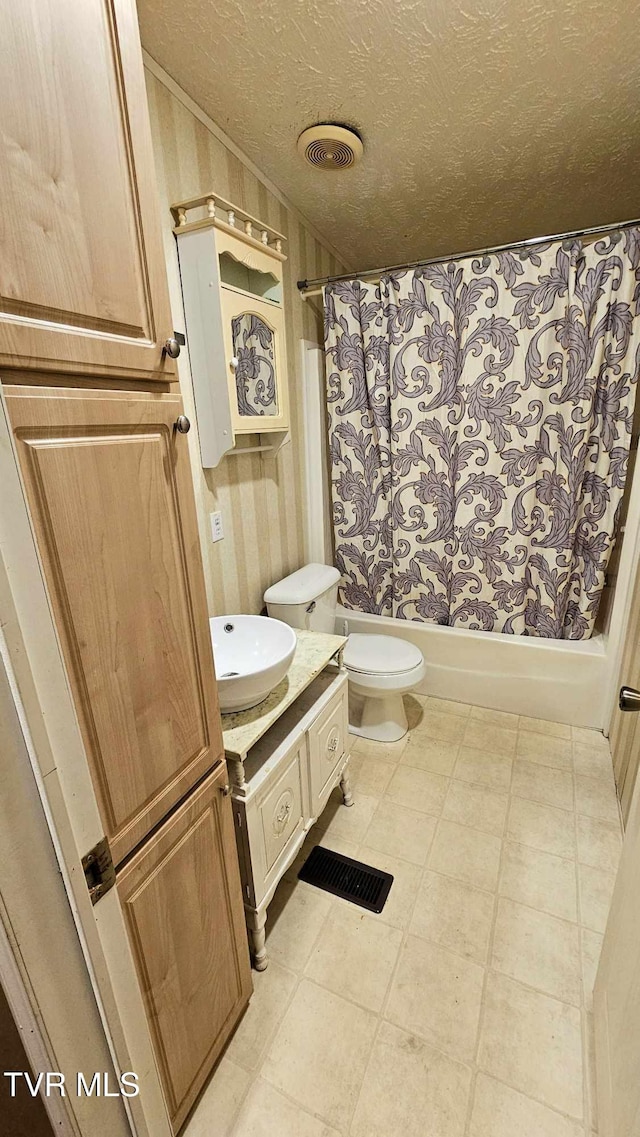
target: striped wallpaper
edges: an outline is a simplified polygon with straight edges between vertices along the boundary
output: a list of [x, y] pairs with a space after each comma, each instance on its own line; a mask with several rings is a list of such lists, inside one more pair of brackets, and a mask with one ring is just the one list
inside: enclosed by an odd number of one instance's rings
[[[215, 470], [202, 470], [195, 428], [189, 438], [210, 615], [261, 611], [264, 589], [305, 562], [304, 531], [305, 483], [300, 340], [323, 342], [320, 298], [303, 302], [296, 287], [297, 279], [344, 271], [344, 266], [293, 209], [288, 208], [240, 158], [192, 111], [190, 101], [170, 80], [163, 80], [156, 65], [145, 68], [174, 325], [177, 330], [185, 330], [170, 203], [212, 190], [274, 226], [287, 237], [284, 283], [292, 441], [274, 457], [262, 458], [259, 454], [225, 457]], [[185, 410], [195, 427], [196, 422], [187, 353], [183, 350], [178, 365]], [[213, 545], [210, 535], [209, 513], [218, 510], [222, 513], [225, 539]]]

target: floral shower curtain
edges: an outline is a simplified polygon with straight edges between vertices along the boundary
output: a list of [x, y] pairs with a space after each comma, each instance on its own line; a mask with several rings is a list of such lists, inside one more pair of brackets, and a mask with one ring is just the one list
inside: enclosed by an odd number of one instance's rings
[[625, 482], [640, 352], [640, 231], [632, 229], [593, 243], [555, 243], [385, 275], [379, 285], [356, 281], [331, 283], [325, 290], [325, 337], [336, 564], [342, 573], [341, 600], [347, 608], [440, 624], [553, 638], [586, 639], [593, 631]]

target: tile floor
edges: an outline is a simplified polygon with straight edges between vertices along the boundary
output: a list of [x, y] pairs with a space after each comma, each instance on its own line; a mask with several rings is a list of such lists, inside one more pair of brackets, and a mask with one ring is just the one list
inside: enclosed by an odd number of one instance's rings
[[[598, 733], [434, 699], [408, 699], [411, 733], [399, 743], [384, 745], [353, 739], [351, 766], [356, 805], [345, 810], [336, 793], [279, 888], [268, 913], [269, 969], [255, 976], [253, 1000], [187, 1127], [186, 1137], [517, 1137], [590, 1137], [596, 1127], [593, 1099], [591, 992], [621, 843], [620, 828], [608, 744]], [[382, 915], [373, 915], [297, 881], [297, 867], [317, 841], [393, 873], [396, 880]]]

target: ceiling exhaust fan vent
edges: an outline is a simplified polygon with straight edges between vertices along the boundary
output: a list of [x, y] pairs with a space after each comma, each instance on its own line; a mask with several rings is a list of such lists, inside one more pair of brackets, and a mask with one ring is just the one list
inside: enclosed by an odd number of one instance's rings
[[299, 137], [297, 145], [299, 151], [310, 165], [320, 169], [333, 170], [341, 170], [351, 167], [363, 156], [363, 145], [359, 136], [353, 129], [333, 124], [320, 124], [306, 129]]

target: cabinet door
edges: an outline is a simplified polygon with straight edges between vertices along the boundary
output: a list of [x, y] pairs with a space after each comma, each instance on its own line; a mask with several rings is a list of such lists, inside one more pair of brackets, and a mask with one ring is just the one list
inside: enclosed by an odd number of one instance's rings
[[337, 766], [341, 763], [348, 748], [348, 706], [347, 681], [345, 676], [341, 689], [332, 699], [329, 705], [309, 728], [308, 737], [310, 772], [311, 806], [313, 815], [317, 817], [324, 807], [334, 783], [333, 779]]
[[229, 391], [231, 419], [235, 433], [282, 431], [288, 429], [288, 396], [286, 370], [284, 317], [281, 307], [229, 287], [221, 286], [221, 306]]
[[5, 395], [39, 550], [101, 814], [115, 864], [119, 863], [224, 754], [186, 436], [173, 428], [182, 406], [179, 396], [7, 386]]
[[153, 379], [175, 379], [175, 362], [163, 354], [162, 344], [172, 334], [141, 53], [134, 0], [22, 0], [3, 6], [0, 78], [2, 253], [0, 260], [0, 366], [70, 373]]
[[181, 1125], [248, 1000], [252, 989], [248, 948], [241, 896], [230, 796], [226, 796], [227, 774], [224, 762], [150, 839], [118, 875], [117, 884], [143, 994], [160, 1072], [174, 1129]]
[[262, 848], [264, 852], [265, 877], [272, 868], [291, 840], [296, 837], [304, 826], [304, 814], [302, 784], [302, 767], [304, 752], [304, 740], [300, 741], [293, 756], [288, 759], [285, 769], [259, 803], [258, 807], [262, 833]]

